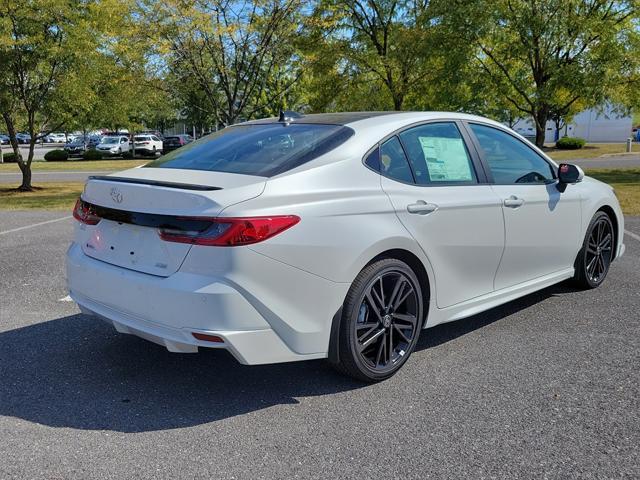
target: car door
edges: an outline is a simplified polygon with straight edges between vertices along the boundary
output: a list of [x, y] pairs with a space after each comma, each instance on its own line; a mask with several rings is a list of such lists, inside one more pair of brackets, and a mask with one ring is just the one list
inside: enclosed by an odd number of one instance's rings
[[508, 287], [572, 267], [577, 253], [581, 226], [580, 195], [577, 189], [567, 189], [562, 193], [558, 190], [555, 167], [524, 142], [507, 131], [488, 125], [469, 123], [468, 126], [473, 135], [493, 189], [501, 200], [505, 223], [505, 250], [495, 280], [496, 290]]
[[[399, 219], [415, 239], [429, 259], [435, 275], [436, 304], [440, 309], [493, 291], [493, 280], [504, 246], [504, 227], [500, 201], [487, 183], [477, 160], [471, 154], [455, 121], [429, 123], [409, 128], [388, 139], [380, 145], [377, 160], [383, 189], [387, 194]], [[377, 163], [375, 157], [367, 162]]]

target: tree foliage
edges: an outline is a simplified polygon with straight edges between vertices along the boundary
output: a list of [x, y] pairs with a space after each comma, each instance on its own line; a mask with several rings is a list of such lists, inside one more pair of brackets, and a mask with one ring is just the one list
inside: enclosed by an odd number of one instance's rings
[[550, 119], [569, 116], [586, 107], [596, 106], [616, 98], [615, 92], [620, 90], [621, 86], [638, 89], [638, 70], [640, 54], [630, 46], [637, 45], [639, 1], [587, 0], [481, 0], [471, 2], [459, 1], [449, 2], [443, 18], [455, 44], [473, 45], [475, 50], [474, 60], [477, 64], [479, 78], [495, 87], [495, 96], [504, 104], [508, 104], [533, 120], [536, 130], [536, 144], [543, 145], [546, 122]]

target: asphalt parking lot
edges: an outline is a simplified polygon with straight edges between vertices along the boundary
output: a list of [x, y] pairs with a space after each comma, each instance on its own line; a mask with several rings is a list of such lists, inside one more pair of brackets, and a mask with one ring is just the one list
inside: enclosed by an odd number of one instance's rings
[[67, 213], [0, 211], [0, 478], [579, 478], [640, 478], [640, 217], [627, 218], [626, 256], [613, 265], [604, 286], [589, 292], [576, 291], [564, 283], [477, 316], [423, 332], [418, 349], [399, 374], [382, 384], [364, 385], [337, 375], [321, 361], [253, 367], [240, 366], [224, 351], [206, 351], [196, 355], [178, 355], [134, 337], [120, 335], [107, 325], [82, 315], [66, 298], [63, 261], [73, 225]]

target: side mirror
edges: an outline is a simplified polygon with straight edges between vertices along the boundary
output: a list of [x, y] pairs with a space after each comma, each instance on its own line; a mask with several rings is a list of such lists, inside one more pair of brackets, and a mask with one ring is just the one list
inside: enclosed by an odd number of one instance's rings
[[578, 183], [582, 181], [584, 177], [584, 173], [582, 169], [578, 166], [571, 164], [563, 163], [559, 165], [558, 172], [558, 189], [562, 192], [565, 190], [567, 185], [572, 184]]

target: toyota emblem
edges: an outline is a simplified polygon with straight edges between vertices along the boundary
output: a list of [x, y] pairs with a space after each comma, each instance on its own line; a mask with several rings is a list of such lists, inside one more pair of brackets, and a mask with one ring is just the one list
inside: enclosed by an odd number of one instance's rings
[[119, 189], [115, 187], [111, 189], [110, 193], [111, 197], [114, 202], [119, 204], [123, 202], [123, 197], [122, 193]]

